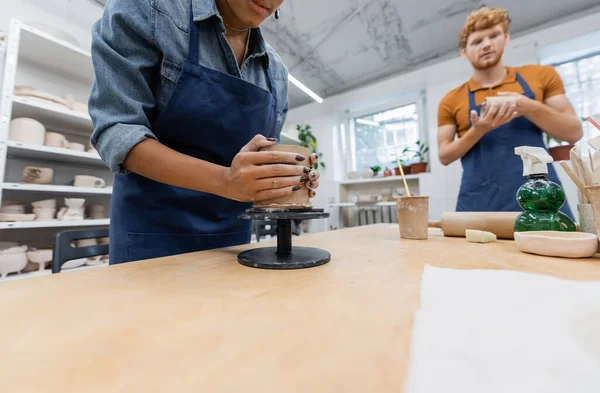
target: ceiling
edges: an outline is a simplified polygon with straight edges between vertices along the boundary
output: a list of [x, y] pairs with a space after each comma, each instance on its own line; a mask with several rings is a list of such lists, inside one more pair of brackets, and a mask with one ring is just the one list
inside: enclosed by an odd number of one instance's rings
[[[281, 10], [281, 17], [278, 21], [272, 18], [262, 26], [266, 40], [278, 51], [292, 75], [324, 98], [387, 76], [407, 71], [457, 51], [457, 37], [468, 13], [487, 3], [476, 0], [450, 1], [446, 0], [285, 0]], [[508, 9], [513, 22], [511, 32], [515, 34], [572, 14], [600, 5], [600, 0], [545, 0], [538, 2], [527, 0], [498, 0], [488, 5]], [[290, 109], [309, 103], [313, 100], [295, 86], [291, 85], [289, 95]]]

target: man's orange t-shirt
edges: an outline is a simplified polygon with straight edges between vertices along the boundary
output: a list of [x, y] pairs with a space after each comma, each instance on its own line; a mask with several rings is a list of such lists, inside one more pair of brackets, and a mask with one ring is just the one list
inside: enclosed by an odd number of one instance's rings
[[516, 78], [517, 73], [525, 80], [534, 94], [536, 100], [542, 102], [550, 97], [565, 93], [563, 82], [554, 68], [550, 66], [540, 65], [528, 65], [519, 67], [505, 67], [507, 71], [507, 76], [501, 83], [493, 87], [481, 87], [473, 78], [459, 87], [449, 92], [441, 101], [438, 108], [438, 127], [446, 125], [453, 125], [457, 127], [458, 136], [461, 137], [470, 127], [469, 100], [469, 91], [475, 92], [475, 104], [480, 106], [486, 97], [493, 96], [502, 91], [524, 93]]

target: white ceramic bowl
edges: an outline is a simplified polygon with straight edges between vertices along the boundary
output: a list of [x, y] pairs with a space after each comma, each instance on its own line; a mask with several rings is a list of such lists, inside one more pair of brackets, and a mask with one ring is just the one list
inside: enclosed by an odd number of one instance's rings
[[51, 249], [45, 249], [41, 250], [31, 251], [27, 252], [28, 257], [30, 262], [36, 263], [38, 264], [47, 263], [51, 262], [53, 255], [53, 250]]
[[34, 119], [28, 118], [17, 118], [12, 120], [10, 124], [9, 139], [14, 141], [31, 144], [36, 144], [43, 145], [44, 143], [46, 129], [42, 123]]
[[61, 269], [71, 269], [83, 266], [88, 262], [88, 258], [80, 258], [82, 259], [77, 259], [69, 261], [62, 265]]
[[21, 247], [16, 247], [1, 251], [0, 254], [0, 275], [3, 279], [9, 274], [19, 272], [24, 269], [27, 265], [29, 261], [26, 254], [27, 246], [23, 246]]
[[546, 256], [570, 258], [586, 258], [595, 255], [598, 249], [598, 237], [592, 234], [581, 232], [538, 231], [530, 232], [515, 232], [515, 242], [518, 249], [522, 252]]
[[0, 209], [0, 213], [15, 214], [25, 214], [25, 205], [9, 205], [7, 206], [2, 206]]

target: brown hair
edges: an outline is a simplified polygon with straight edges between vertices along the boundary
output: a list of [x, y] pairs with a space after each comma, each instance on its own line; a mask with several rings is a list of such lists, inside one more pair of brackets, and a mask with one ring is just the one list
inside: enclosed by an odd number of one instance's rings
[[461, 49], [466, 48], [469, 36], [474, 32], [488, 29], [500, 24], [502, 25], [505, 33], [508, 33], [511, 20], [507, 10], [505, 9], [484, 7], [470, 13], [467, 17], [466, 21], [459, 35], [459, 45]]

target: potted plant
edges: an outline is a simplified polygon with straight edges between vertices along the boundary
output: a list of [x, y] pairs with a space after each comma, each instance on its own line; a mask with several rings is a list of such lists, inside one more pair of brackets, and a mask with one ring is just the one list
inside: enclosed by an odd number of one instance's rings
[[311, 154], [314, 153], [318, 155], [319, 159], [317, 163], [313, 167], [313, 169], [318, 169], [319, 167], [324, 168], [326, 167], [325, 163], [321, 159], [323, 154], [317, 151], [317, 138], [313, 134], [311, 130], [311, 126], [309, 125], [298, 124], [296, 127], [298, 132], [298, 138], [300, 141], [300, 145], [310, 149]]
[[[548, 149], [549, 154], [552, 156], [554, 161], [565, 161], [570, 160], [570, 151], [575, 145], [562, 141], [551, 136], [545, 133], [545, 142]], [[587, 118], [581, 116], [580, 120], [585, 123], [588, 122]]]
[[393, 175], [392, 171], [387, 167], [386, 167], [383, 174], [384, 174], [384, 177], [389, 177]]
[[400, 168], [398, 166], [398, 162], [399, 160], [401, 167], [402, 165], [402, 171], [404, 172], [404, 176], [411, 173], [411, 168], [409, 164], [407, 159], [405, 158], [405, 154], [404, 154], [398, 158], [400, 159], [398, 160], [394, 159], [391, 164], [394, 164], [395, 168], [394, 167], [394, 172], [396, 176], [400, 176], [401, 174]]
[[545, 133], [545, 141], [548, 148], [548, 152], [552, 157], [555, 162], [567, 160], [570, 160], [570, 150], [575, 146], [562, 141], [557, 139]]
[[418, 160], [417, 162], [412, 164], [410, 171], [412, 174], [416, 174], [426, 172], [427, 168], [427, 153], [429, 150], [429, 148], [424, 142], [418, 141], [416, 142], [417, 148], [416, 150], [410, 149], [407, 146], [404, 150], [403, 153], [411, 152], [414, 153], [414, 157]]
[[380, 171], [381, 171], [381, 167], [379, 166], [373, 166], [369, 168], [372, 170], [373, 174], [373, 176], [377, 176]]

